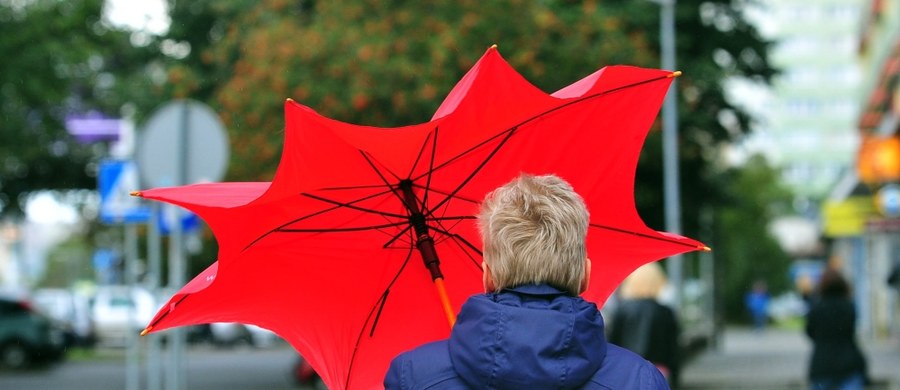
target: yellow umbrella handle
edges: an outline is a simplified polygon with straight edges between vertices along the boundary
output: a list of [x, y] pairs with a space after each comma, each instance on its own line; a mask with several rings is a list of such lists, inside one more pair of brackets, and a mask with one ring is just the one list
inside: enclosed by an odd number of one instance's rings
[[443, 278], [435, 278], [433, 281], [436, 287], [442, 305], [446, 316], [448, 320], [450, 328], [452, 329], [456, 321], [456, 316], [452, 308], [445, 286]]

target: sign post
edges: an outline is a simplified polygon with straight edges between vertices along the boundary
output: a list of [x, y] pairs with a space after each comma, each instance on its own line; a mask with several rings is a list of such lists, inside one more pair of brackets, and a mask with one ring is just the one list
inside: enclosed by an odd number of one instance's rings
[[[199, 102], [187, 100], [177, 100], [165, 104], [153, 114], [141, 133], [137, 156], [139, 169], [147, 187], [166, 187], [221, 180], [227, 167], [228, 155], [228, 140], [223, 126], [217, 115], [207, 106]], [[179, 208], [171, 205], [174, 216], [169, 235], [169, 270], [168, 291], [175, 292], [186, 283], [186, 262], [184, 256], [182, 213]], [[167, 390], [179, 390], [185, 388], [187, 383], [184, 370], [185, 335], [182, 329], [169, 330]]]

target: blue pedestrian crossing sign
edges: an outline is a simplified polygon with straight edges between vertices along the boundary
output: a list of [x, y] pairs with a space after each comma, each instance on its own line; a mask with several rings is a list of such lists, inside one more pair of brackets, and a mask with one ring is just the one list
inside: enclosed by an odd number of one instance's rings
[[100, 197], [99, 219], [103, 223], [109, 224], [132, 223], [148, 223], [150, 216], [150, 208], [142, 203], [140, 199], [129, 195], [133, 191], [139, 189], [138, 170], [136, 165], [133, 161], [123, 160], [105, 160], [100, 163], [98, 175], [98, 186]]

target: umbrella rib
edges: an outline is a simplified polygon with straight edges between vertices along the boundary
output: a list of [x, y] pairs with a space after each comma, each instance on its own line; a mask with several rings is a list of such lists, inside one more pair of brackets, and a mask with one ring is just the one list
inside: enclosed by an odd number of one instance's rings
[[[423, 186], [413, 183], [414, 188], [424, 189], [442, 195], [450, 195], [448, 192], [435, 189], [436, 188], [427, 188]], [[473, 204], [479, 204], [480, 202], [469, 198], [458, 196], [453, 196], [457, 199]]]
[[152, 328], [156, 326], [155, 325], [161, 321], [185, 299], [191, 294], [184, 294], [180, 299], [174, 303], [168, 306], [172, 307], [167, 311], [163, 313], [160, 317], [147, 326], [147, 330]]
[[669, 79], [670, 75], [665, 75], [636, 82], [611, 89], [602, 91], [589, 95], [580, 97], [537, 114], [517, 124], [507, 131], [512, 131], [516, 128], [524, 125], [548, 114], [558, 111], [576, 104], [602, 96], [624, 90], [630, 88], [660, 80]]
[[475, 145], [461, 152], [455, 156], [440, 164], [432, 168], [428, 171], [413, 179], [414, 182], [426, 175], [431, 175], [435, 171], [444, 168], [459, 159], [477, 149], [505, 135], [509, 132], [515, 130], [515, 127], [513, 127], [502, 131]]
[[635, 232], [623, 229], [605, 225], [595, 224], [592, 223], [588, 226], [603, 229], [620, 233], [633, 235], [641, 237], [677, 244], [693, 248], [696, 248], [696, 245], [669, 238], [651, 235], [643, 233]]
[[[281, 225], [261, 235], [244, 247], [242, 251], [246, 250], [270, 234], [275, 232], [285, 227], [297, 222], [338, 209], [339, 205], [325, 209], [316, 212], [296, 218]], [[384, 191], [365, 196], [350, 203], [355, 203], [370, 199], [387, 193], [390, 191]]]
[[[412, 225], [407, 222], [407, 226], [403, 229], [397, 234], [393, 236], [390, 240], [383, 245], [383, 248], [387, 249], [390, 246], [401, 237], [408, 231], [412, 229]], [[409, 247], [412, 248], [412, 246]]]
[[[465, 249], [462, 244], [470, 249], [474, 252], [483, 257], [483, 252], [470, 242], [466, 239], [458, 234], [450, 232], [440, 228], [434, 226], [430, 226], [430, 228], [449, 237], [453, 241], [463, 249]], [[476, 259], [470, 255], [467, 255], [473, 263], [480, 268], [480, 265]], [[464, 250], [463, 252], [468, 254], [468, 252]]]
[[422, 146], [419, 151], [410, 169], [410, 171], [407, 177], [411, 177], [422, 156], [423, 155], [430, 138], [431, 138], [432, 134], [428, 134], [428, 135], [424, 141]]
[[[378, 175], [382, 177], [385, 183], [388, 184], [388, 181], [384, 179], [380, 171], [375, 165], [376, 160], [372, 159], [369, 153], [361, 149], [357, 149], [361, 154], [366, 161]], [[399, 176], [379, 162], [379, 165], [382, 165], [387, 172], [397, 180], [402, 180]]]
[[451, 220], [455, 221], [462, 220], [473, 220], [477, 218], [477, 217], [470, 215], [464, 215], [462, 216], [454, 216], [434, 217], [426, 218], [427, 221], [438, 221]]
[[311, 233], [350, 232], [382, 229], [391, 227], [395, 227], [407, 224], [409, 223], [406, 221], [376, 225], [335, 228], [302, 229], [280, 228], [276, 230], [277, 232], [296, 233]]
[[353, 203], [356, 203], [362, 200], [362, 199], [347, 203], [337, 201], [315, 195], [308, 193], [302, 193], [301, 195], [317, 200], [335, 205], [339, 208], [349, 208], [354, 210], [361, 211], [367, 213], [391, 217], [397, 218], [401, 218], [405, 219], [408, 217], [405, 215], [390, 213], [373, 209], [365, 208], [353, 205]]
[[[397, 192], [397, 188], [390, 183], [387, 179], [375, 165], [366, 152], [362, 150], [359, 150], [361, 154], [373, 170], [394, 195], [402, 202], [404, 199], [403, 195]], [[398, 181], [401, 180], [395, 175], [391, 172]], [[403, 216], [403, 218], [407, 218], [409, 216]]]
[[365, 185], [353, 186], [331, 187], [320, 188], [321, 191], [340, 191], [347, 190], [370, 189], [374, 189], [384, 187], [380, 184], [375, 185]]
[[[367, 317], [366, 324], [372, 319], [372, 326], [369, 331], [369, 338], [374, 337], [374, 331], [390, 293], [390, 289], [398, 279], [412, 257], [413, 249], [411, 246], [403, 263], [391, 281], [389, 282], [380, 298], [374, 304]], [[365, 326], [362, 327], [358, 335], [350, 361], [345, 382], [349, 388], [351, 376], [359, 347], [362, 339], [365, 333]], [[373, 320], [373, 314], [375, 317]]]
[[[532, 116], [513, 126], [496, 134], [481, 142], [465, 150], [430, 170], [422, 175], [429, 175], [436, 170], [441, 169], [454, 162], [460, 158], [472, 152], [502, 136], [505, 134], [507, 140], [510, 134], [515, 132], [519, 127], [527, 124], [541, 117], [554, 112], [588, 100], [637, 86], [669, 78], [669, 74], [636, 82], [611, 89], [580, 97]], [[505, 139], [488, 157], [489, 160], [503, 144], [507, 141]], [[422, 177], [418, 176], [414, 181]], [[478, 169], [482, 169], [480, 165]]]
[[406, 258], [398, 271], [394, 276], [387, 286], [383, 295], [383, 299], [381, 299], [378, 310], [376, 314], [369, 332], [369, 338], [374, 337], [375, 328], [376, 328], [391, 288], [394, 285], [412, 257], [413, 249], [414, 248], [410, 247], [407, 254]]
[[459, 191], [474, 178], [477, 173], [481, 171], [484, 167], [498, 151], [502, 148], [515, 132], [516, 128], [512, 128], [499, 143], [471, 173], [452, 191], [433, 208], [428, 210], [428, 215], [432, 215], [433, 211], [438, 209], [450, 200], [455, 197], [456, 193]]
[[429, 193], [431, 189], [431, 184], [434, 171], [435, 156], [437, 147], [438, 133], [439, 129], [436, 125], [434, 133], [434, 138], [432, 142], [432, 147], [426, 184], [425, 189], [422, 201], [422, 208], [427, 209], [427, 202]]

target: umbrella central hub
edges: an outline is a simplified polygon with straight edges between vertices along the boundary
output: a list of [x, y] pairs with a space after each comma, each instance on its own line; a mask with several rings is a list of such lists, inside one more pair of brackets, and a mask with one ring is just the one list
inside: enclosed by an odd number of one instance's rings
[[420, 206], [419, 202], [412, 189], [412, 181], [408, 180], [402, 180], [399, 185], [399, 189], [402, 191], [404, 203], [409, 212], [409, 222], [416, 234], [416, 246], [420, 253], [427, 269], [429, 270], [433, 280], [438, 278], [443, 279], [443, 276], [440, 270], [440, 262], [435, 249], [434, 241], [429, 233], [425, 215]]
[[417, 237], [421, 240], [422, 237], [429, 237], [428, 228], [425, 221], [425, 217], [423, 213], [420, 212], [410, 215], [409, 220], [410, 225], [412, 226], [415, 232]]

